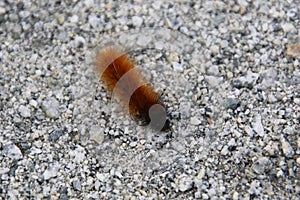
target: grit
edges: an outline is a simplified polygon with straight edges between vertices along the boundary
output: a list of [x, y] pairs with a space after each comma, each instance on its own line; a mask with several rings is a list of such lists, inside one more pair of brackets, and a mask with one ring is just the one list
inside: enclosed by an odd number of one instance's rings
[[[173, 1], [153, 0], [112, 1], [86, 0], [21, 1], [8, 0], [0, 2], [0, 166], [0, 198], [11, 199], [196, 199], [300, 199], [300, 7], [300, 0], [272, 0], [268, 1], [254, 0], [203, 0], [199, 1], [177, 0]], [[161, 96], [166, 105], [171, 127], [170, 131], [157, 133], [133, 120], [106, 89], [94, 70], [96, 52], [109, 44], [116, 45], [126, 50], [140, 68], [143, 75]]]

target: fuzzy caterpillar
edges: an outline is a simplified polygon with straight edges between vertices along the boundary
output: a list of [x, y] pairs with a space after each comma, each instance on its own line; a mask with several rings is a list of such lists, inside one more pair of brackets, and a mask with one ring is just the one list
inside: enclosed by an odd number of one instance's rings
[[155, 92], [151, 86], [149, 86], [140, 73], [134, 68], [134, 62], [127, 54], [122, 52], [120, 49], [113, 47], [108, 47], [97, 53], [96, 64], [96, 69], [99, 74], [101, 79], [105, 84], [108, 91], [111, 92], [119, 98], [124, 107], [128, 107], [129, 112], [132, 118], [133, 118], [145, 125], [149, 124], [150, 127], [156, 131], [167, 131], [170, 125], [166, 115], [166, 108], [164, 104], [160, 99], [160, 95]]

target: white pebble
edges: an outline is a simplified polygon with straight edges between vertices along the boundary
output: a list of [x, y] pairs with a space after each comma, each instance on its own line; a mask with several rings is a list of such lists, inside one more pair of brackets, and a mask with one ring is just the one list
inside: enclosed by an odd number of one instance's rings
[[191, 117], [190, 122], [192, 125], [197, 125], [201, 124], [201, 121], [196, 117]]
[[60, 168], [60, 166], [57, 162], [55, 165], [49, 167], [44, 171], [43, 176], [45, 180], [48, 180], [52, 178], [57, 176], [59, 168]]
[[5, 155], [10, 158], [13, 159], [18, 160], [23, 158], [23, 155], [21, 151], [18, 146], [17, 146], [14, 144], [6, 144], [8, 145], [4, 145], [3, 150], [4, 155]]
[[205, 76], [205, 79], [208, 83], [210, 85], [213, 87], [219, 86], [220, 84], [223, 80], [223, 79], [222, 77], [210, 76]]
[[140, 46], [146, 46], [151, 42], [152, 38], [150, 36], [146, 35], [141, 35], [138, 37], [137, 44]]
[[142, 25], [143, 21], [143, 19], [141, 17], [137, 16], [133, 16], [132, 18], [132, 22], [134, 26], [139, 27]]
[[74, 16], [70, 17], [70, 22], [75, 23], [77, 23], [79, 18], [77, 15], [72, 15]]
[[2, 15], [6, 13], [6, 9], [2, 7], [0, 7], [0, 15]]
[[293, 24], [289, 23], [285, 23], [281, 25], [282, 28], [284, 32], [288, 33], [296, 31], [296, 29]]
[[183, 71], [183, 67], [182, 64], [181, 64], [177, 62], [172, 62], [172, 65], [175, 71], [183, 72], [181, 71]]
[[185, 175], [181, 175], [178, 179], [177, 182], [178, 180], [178, 189], [182, 192], [184, 192], [192, 188], [193, 182], [193, 181], [189, 176]]
[[98, 144], [102, 144], [104, 140], [104, 134], [103, 129], [99, 126], [92, 126], [90, 129], [89, 133], [90, 137], [90, 139], [98, 143]]
[[83, 46], [84, 46], [84, 45], [86, 42], [84, 38], [80, 36], [76, 36], [75, 39], [75, 47], [79, 48]]
[[90, 8], [94, 6], [94, 0], [85, 0], [84, 3], [87, 8]]
[[252, 124], [254, 131], [261, 137], [263, 137], [265, 134], [263, 126], [261, 120], [261, 116], [259, 115], [258, 114], [255, 118], [253, 123]]
[[31, 116], [31, 113], [29, 108], [22, 105], [19, 107], [20, 116], [21, 115], [23, 117], [27, 118]]
[[77, 163], [82, 163], [85, 159], [86, 155], [85, 157], [85, 151], [83, 147], [79, 146], [78, 145], [76, 149], [69, 152], [69, 154], [73, 161]]

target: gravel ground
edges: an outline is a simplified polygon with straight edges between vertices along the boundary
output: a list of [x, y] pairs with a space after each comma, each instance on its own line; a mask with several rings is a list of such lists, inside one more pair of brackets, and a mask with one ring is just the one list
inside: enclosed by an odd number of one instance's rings
[[[97, 0], [71, 1], [20, 1], [8, 0], [0, 2], [0, 58], [1, 62], [0, 75], [0, 197], [4, 199], [298, 199], [300, 195], [300, 124], [300, 14], [300, 1], [259, 0], [199, 1], [148, 1], [136, 0], [122, 3], [113, 1], [101, 2]], [[93, 69], [96, 51], [109, 43], [119, 45], [128, 51], [149, 81], [161, 95], [166, 104], [172, 125], [170, 132], [156, 134], [147, 128], [140, 126], [125, 113], [106, 91]]]

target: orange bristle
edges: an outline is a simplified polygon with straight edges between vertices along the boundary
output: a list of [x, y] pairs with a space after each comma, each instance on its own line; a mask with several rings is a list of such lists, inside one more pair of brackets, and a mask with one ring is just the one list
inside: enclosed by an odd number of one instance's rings
[[[134, 62], [130, 59], [128, 55], [115, 48], [109, 47], [99, 52], [97, 56], [96, 67], [97, 71], [101, 76], [101, 80], [106, 84], [108, 92], [113, 92], [123, 103], [126, 108], [128, 107], [129, 112], [132, 117], [140, 121], [144, 124], [149, 124], [150, 121], [149, 110], [153, 105], [158, 104], [165, 108], [164, 104], [160, 100], [160, 96], [155, 92], [154, 92], [153, 88], [146, 84], [146, 82], [139, 72], [134, 68]], [[168, 124], [166, 123], [163, 129], [166, 130], [168, 129]]]

